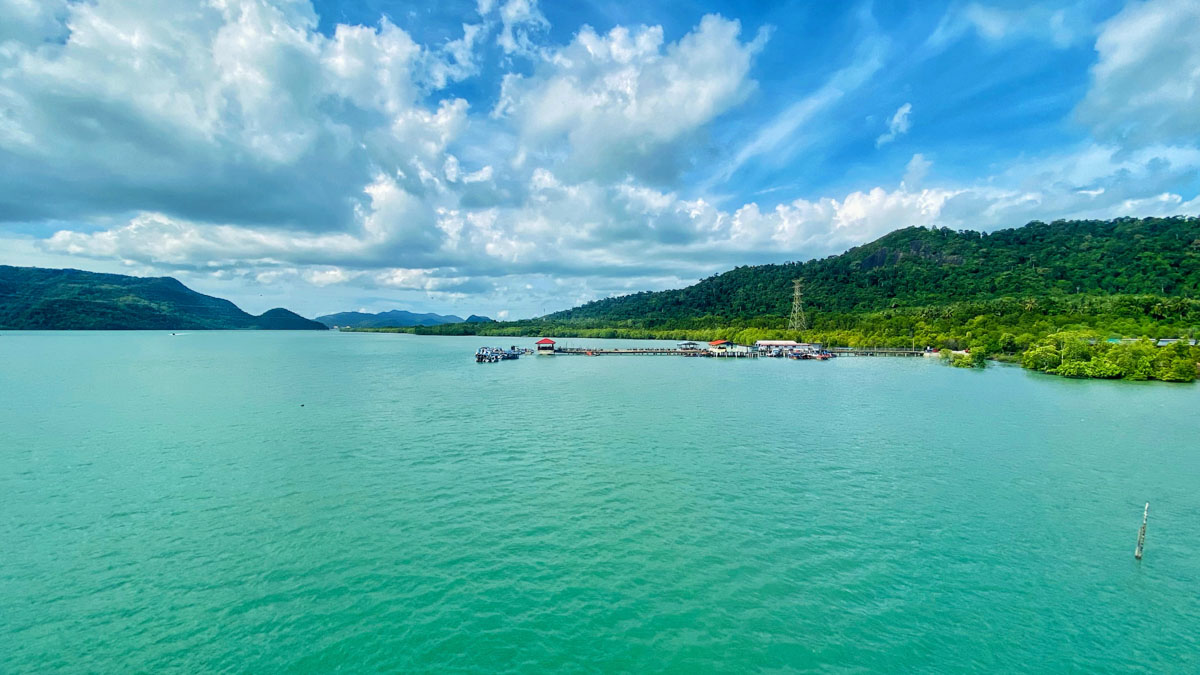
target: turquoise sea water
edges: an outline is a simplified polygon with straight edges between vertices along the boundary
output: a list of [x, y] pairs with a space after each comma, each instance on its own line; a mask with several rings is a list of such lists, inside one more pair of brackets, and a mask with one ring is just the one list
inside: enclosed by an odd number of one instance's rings
[[[532, 344], [532, 340], [323, 333], [8, 333], [0, 334], [0, 672], [790, 672], [795, 671], [1200, 672], [1200, 386], [1055, 379], [1008, 367], [966, 372], [923, 359], [837, 359], [826, 363], [645, 357], [527, 357], [515, 362], [475, 364], [471, 355], [479, 344]], [[1145, 560], [1132, 556], [1145, 501], [1151, 501]]]

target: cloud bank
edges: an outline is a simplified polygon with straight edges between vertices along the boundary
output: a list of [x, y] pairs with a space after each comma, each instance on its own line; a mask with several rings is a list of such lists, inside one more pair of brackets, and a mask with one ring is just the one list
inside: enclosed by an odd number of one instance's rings
[[[174, 273], [236, 286], [246, 295], [267, 287], [326, 297], [364, 297], [398, 291], [528, 316], [616, 292], [681, 285], [731, 265], [828, 255], [910, 224], [989, 229], [1039, 219], [1167, 214], [1200, 211], [1195, 195], [1171, 190], [1200, 172], [1196, 91], [1200, 83], [1200, 14], [1191, 2], [1160, 0], [1134, 5], [1100, 26], [1089, 88], [1074, 114], [1091, 138], [1065, 151], [1017, 160], [982, 180], [961, 183], [939, 176], [937, 153], [916, 153], [887, 180], [828, 196], [810, 195], [764, 205], [696, 188], [696, 176], [712, 170], [720, 181], [771, 147], [753, 145], [784, 126], [784, 137], [815, 123], [881, 70], [881, 52], [864, 43], [857, 60], [762, 124], [726, 165], [712, 162], [713, 125], [763, 96], [755, 61], [773, 36], [767, 27], [749, 34], [737, 20], [708, 14], [673, 41], [660, 26], [616, 26], [603, 33], [584, 25], [562, 44], [549, 43], [547, 19], [533, 0], [484, 3], [455, 39], [426, 46], [389, 20], [318, 31], [318, 18], [307, 2], [216, 0], [180, 10], [147, 0], [26, 3], [0, 2], [0, 208], [0, 228], [52, 228], [35, 243], [45, 254], [119, 263], [139, 272]], [[470, 101], [449, 91], [474, 76], [489, 54], [515, 64], [498, 80], [494, 102]], [[913, 103], [904, 103], [874, 142], [880, 149], [909, 131]]]

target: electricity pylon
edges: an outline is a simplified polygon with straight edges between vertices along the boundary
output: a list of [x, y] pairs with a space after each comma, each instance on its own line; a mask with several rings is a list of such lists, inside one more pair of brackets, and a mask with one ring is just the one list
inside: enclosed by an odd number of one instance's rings
[[803, 309], [802, 286], [802, 278], [793, 280], [794, 288], [793, 304], [788, 329], [795, 331], [802, 331], [807, 329], [807, 321]]

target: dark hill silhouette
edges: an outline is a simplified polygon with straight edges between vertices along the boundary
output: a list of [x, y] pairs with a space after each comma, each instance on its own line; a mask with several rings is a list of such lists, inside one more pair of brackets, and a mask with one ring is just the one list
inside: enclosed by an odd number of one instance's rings
[[321, 316], [315, 319], [329, 327], [337, 326], [341, 327], [362, 328], [427, 326], [462, 323], [491, 322], [490, 318], [473, 315], [465, 320], [455, 315], [441, 315], [433, 313], [415, 313], [402, 310], [391, 310], [379, 313], [343, 312]]
[[88, 272], [79, 270], [0, 266], [0, 329], [72, 330], [221, 329], [321, 330], [327, 327], [282, 308], [272, 309], [259, 316], [248, 314], [229, 301], [195, 292], [172, 277], [142, 277]]

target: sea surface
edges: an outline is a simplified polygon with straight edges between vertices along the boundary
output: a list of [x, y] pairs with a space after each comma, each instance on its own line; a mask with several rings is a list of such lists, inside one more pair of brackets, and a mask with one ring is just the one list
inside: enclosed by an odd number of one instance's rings
[[[1200, 672], [1200, 386], [1057, 379], [1004, 366], [975, 371], [946, 368], [933, 359], [841, 358], [824, 363], [638, 356], [555, 356], [477, 365], [471, 355], [480, 344], [532, 346], [533, 339], [292, 332], [0, 333], [0, 673], [393, 672]], [[1151, 502], [1145, 558], [1132, 556], [1145, 502]], [[570, 338], [569, 346], [623, 343]]]

